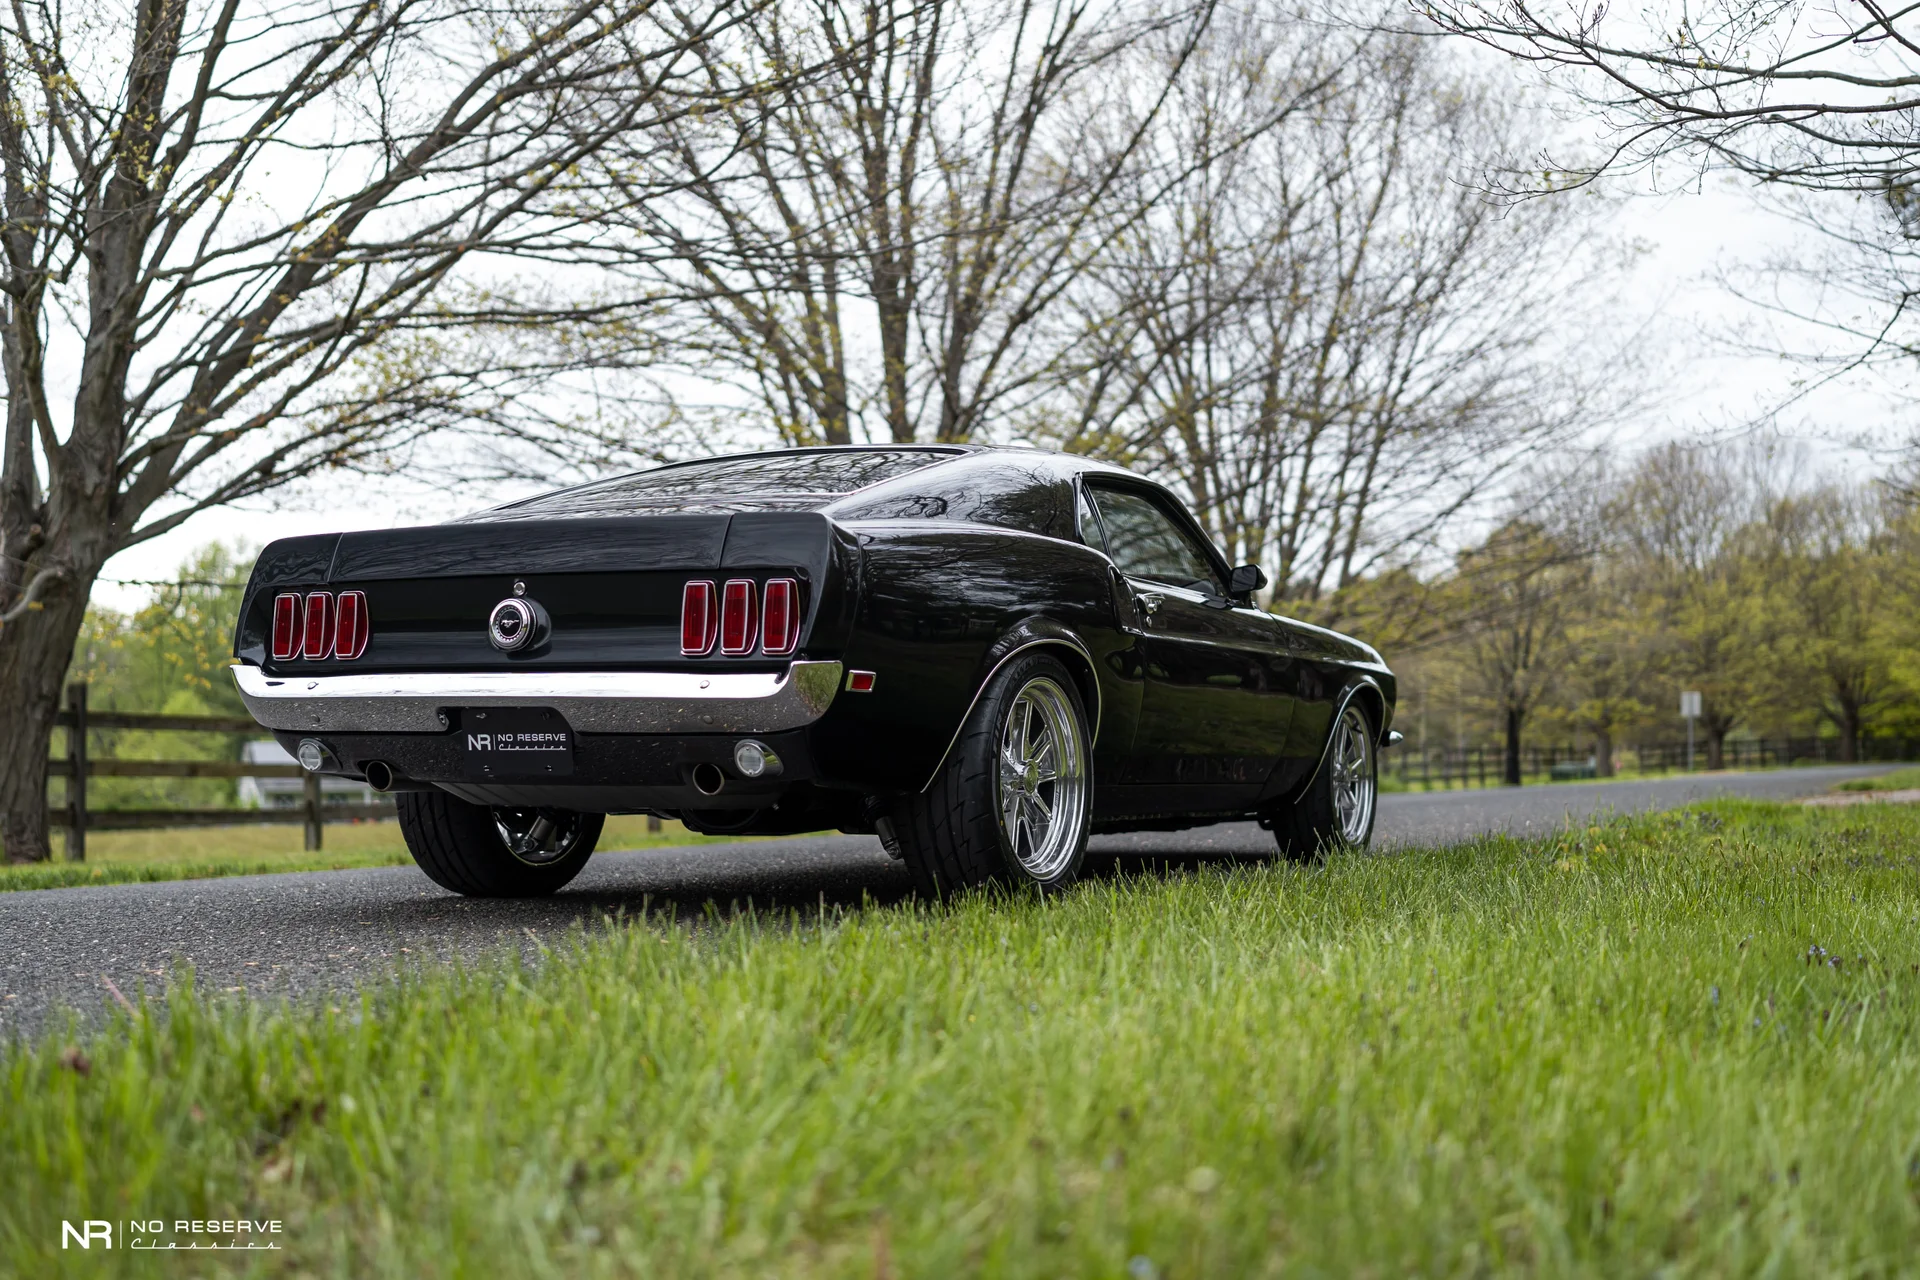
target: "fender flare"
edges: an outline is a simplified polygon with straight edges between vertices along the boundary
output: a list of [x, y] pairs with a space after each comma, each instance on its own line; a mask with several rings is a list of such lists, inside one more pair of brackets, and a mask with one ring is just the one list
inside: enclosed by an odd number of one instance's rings
[[1073, 661], [1067, 664], [1081, 685], [1083, 697], [1091, 701], [1092, 723], [1089, 730], [1089, 748], [1097, 741], [1102, 721], [1102, 694], [1092, 653], [1086, 644], [1069, 628], [1051, 619], [1036, 617], [1022, 620], [989, 647], [984, 659], [989, 665], [979, 680], [945, 748], [919, 791], [923, 793], [931, 786], [947, 762], [974, 709], [999, 670], [1018, 655], [1041, 647], [1054, 647], [1072, 654], [1083, 670], [1075, 671]]
[[1296, 804], [1310, 789], [1325, 766], [1334, 734], [1345, 711], [1354, 700], [1364, 695], [1370, 703], [1376, 723], [1377, 745], [1387, 744], [1390, 734], [1384, 727], [1386, 716], [1386, 697], [1372, 676], [1361, 675], [1343, 691], [1330, 718], [1327, 734], [1312, 771], [1293, 793], [1289, 801]]

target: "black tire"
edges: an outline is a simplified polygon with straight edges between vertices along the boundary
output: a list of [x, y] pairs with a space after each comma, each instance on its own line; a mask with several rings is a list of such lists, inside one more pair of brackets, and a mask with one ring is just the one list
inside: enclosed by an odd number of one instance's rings
[[[903, 859], [921, 896], [936, 899], [981, 885], [1032, 886], [1044, 892], [1062, 891], [1077, 879], [1085, 858], [1092, 804], [1092, 745], [1078, 684], [1060, 661], [1041, 652], [1013, 658], [995, 674], [973, 708], [946, 762], [927, 790], [892, 805], [893, 827]], [[1038, 778], [1048, 766], [1032, 757], [1026, 771], [1002, 770], [1002, 748], [1017, 710], [1026, 718], [1021, 733], [1031, 735], [1034, 715], [1040, 716], [1044, 734], [1065, 745], [1054, 779]], [[1052, 814], [1044, 835], [1036, 835], [1032, 818], [1044, 812]], [[1003, 798], [1017, 815], [1011, 839], [1002, 812]], [[1037, 746], [1029, 735], [1023, 747]], [[1063, 823], [1055, 835], [1051, 821]], [[1044, 736], [1036, 748], [1044, 754]]]
[[[1332, 853], [1365, 849], [1370, 842], [1378, 802], [1378, 735], [1371, 716], [1357, 701], [1349, 702], [1336, 724], [1318, 769], [1303, 795], [1293, 804], [1280, 805], [1262, 815], [1262, 822], [1273, 831], [1279, 856], [1298, 865], [1318, 865]], [[1356, 814], [1342, 806], [1341, 790], [1356, 780], [1364, 785], [1364, 814]], [[1362, 757], [1356, 769], [1343, 764], [1340, 753], [1347, 744], [1358, 744]]]
[[[579, 873], [592, 853], [604, 823], [604, 815], [560, 810], [500, 810], [464, 801], [443, 792], [402, 792], [397, 796], [398, 820], [409, 849], [419, 867], [437, 884], [463, 896], [499, 898], [547, 896], [561, 889]], [[515, 852], [501, 826], [501, 821], [516, 829], [543, 818], [557, 826], [548, 848], [528, 860]]]

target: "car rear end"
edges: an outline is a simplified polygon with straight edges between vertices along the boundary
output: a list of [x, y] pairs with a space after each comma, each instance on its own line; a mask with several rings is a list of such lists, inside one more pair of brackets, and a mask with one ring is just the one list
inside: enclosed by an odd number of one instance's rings
[[675, 814], [697, 827], [723, 830], [754, 817], [760, 826], [820, 827], [835, 803], [819, 795], [806, 734], [845, 685], [841, 655], [853, 617], [858, 545], [825, 515], [809, 510], [668, 511], [601, 516], [531, 512], [477, 522], [280, 540], [262, 552], [244, 599], [236, 639], [236, 679], [252, 714], [310, 769], [400, 791], [432, 789], [488, 806]]

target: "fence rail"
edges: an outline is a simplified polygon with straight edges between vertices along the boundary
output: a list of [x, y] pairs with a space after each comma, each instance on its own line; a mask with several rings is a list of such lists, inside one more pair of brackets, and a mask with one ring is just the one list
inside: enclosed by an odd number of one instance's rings
[[[84, 861], [88, 830], [126, 830], [266, 824], [303, 826], [305, 849], [320, 850], [325, 823], [394, 817], [394, 804], [324, 804], [319, 777], [293, 764], [252, 764], [241, 761], [169, 761], [90, 758], [87, 738], [91, 731], [116, 729], [203, 733], [262, 733], [261, 727], [249, 718], [88, 711], [86, 683], [69, 684], [66, 709], [58, 713], [55, 724], [66, 731], [67, 757], [48, 761], [48, 775], [65, 780], [65, 805], [54, 810], [51, 821], [67, 831], [66, 857], [71, 861]], [[301, 804], [289, 809], [194, 808], [119, 810], [90, 809], [87, 803], [87, 779], [112, 778], [301, 778], [304, 782]]]
[[[1497, 785], [1503, 781], [1505, 754], [1503, 746], [1423, 748], [1408, 740], [1382, 753], [1382, 772], [1397, 777], [1402, 784], [1426, 789]], [[1844, 763], [1841, 743], [1835, 738], [1731, 739], [1724, 744], [1721, 768], [1779, 767], [1799, 763]], [[1565, 744], [1525, 748], [1521, 752], [1522, 778], [1594, 776], [1599, 772], [1591, 748]], [[1615, 750], [1616, 764], [1639, 773], [1688, 772], [1689, 752], [1684, 741], [1626, 745]], [[1862, 737], [1854, 763], [1908, 761], [1920, 759], [1920, 740], [1901, 737]], [[1709, 768], [1706, 748], [1696, 743], [1692, 753], [1691, 771], [1700, 772]], [[1590, 772], [1584, 768], [1590, 761], [1597, 767]]]

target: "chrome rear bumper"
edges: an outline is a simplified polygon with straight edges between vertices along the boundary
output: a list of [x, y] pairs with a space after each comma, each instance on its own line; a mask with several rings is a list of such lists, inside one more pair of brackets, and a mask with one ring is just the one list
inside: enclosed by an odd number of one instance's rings
[[774, 732], [802, 727], [824, 714], [840, 687], [843, 668], [837, 661], [796, 661], [779, 673], [557, 672], [521, 671], [474, 673], [351, 674], [294, 679], [271, 677], [255, 666], [239, 665], [231, 669], [249, 712], [266, 728], [291, 732], [440, 733], [450, 727], [446, 710], [465, 707], [546, 707], [559, 711], [576, 731], [594, 733]]

